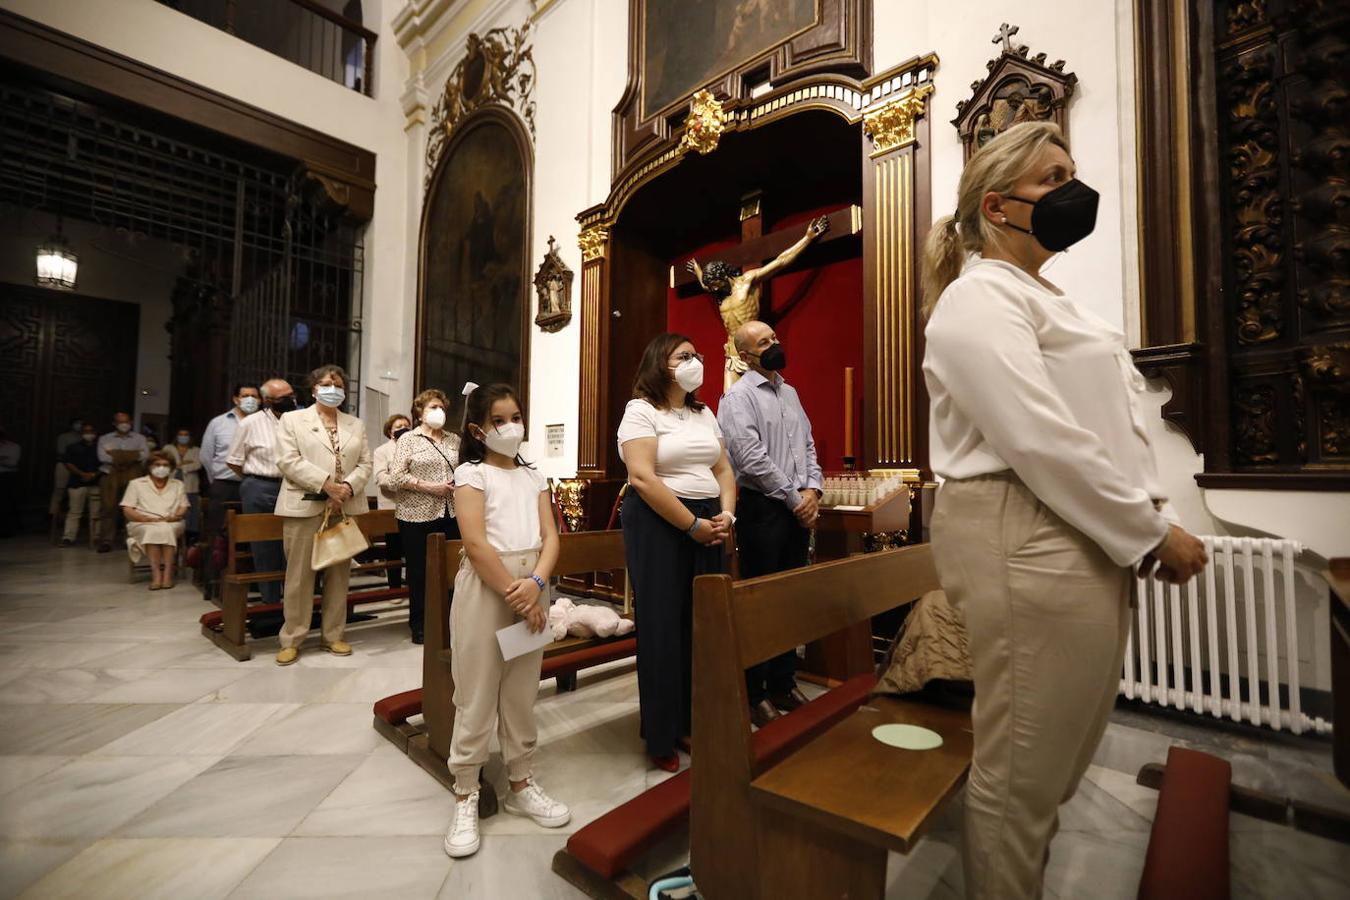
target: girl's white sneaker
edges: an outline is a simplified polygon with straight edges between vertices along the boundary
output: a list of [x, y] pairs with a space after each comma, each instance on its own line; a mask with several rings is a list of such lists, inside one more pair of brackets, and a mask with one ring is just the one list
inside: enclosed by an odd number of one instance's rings
[[503, 806], [505, 811], [514, 815], [532, 818], [540, 826], [553, 828], [563, 826], [569, 822], [571, 816], [569, 808], [564, 804], [549, 797], [531, 778], [525, 788], [518, 792], [508, 789]]
[[456, 799], [454, 816], [444, 842], [444, 849], [449, 857], [458, 858], [469, 856], [475, 853], [480, 847], [480, 840], [478, 824], [478, 807], [479, 791], [474, 791], [466, 799]]

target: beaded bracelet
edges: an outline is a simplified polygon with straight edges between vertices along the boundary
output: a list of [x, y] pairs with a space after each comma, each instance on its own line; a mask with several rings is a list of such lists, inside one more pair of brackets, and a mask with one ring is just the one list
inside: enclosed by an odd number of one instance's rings
[[546, 584], [544, 580], [536, 574], [532, 574], [530, 577], [538, 586], [541, 591], [546, 590]]

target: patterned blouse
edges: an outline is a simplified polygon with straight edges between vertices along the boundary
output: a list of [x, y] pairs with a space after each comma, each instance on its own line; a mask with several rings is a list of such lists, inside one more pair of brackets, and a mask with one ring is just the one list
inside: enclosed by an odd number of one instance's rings
[[439, 442], [432, 437], [430, 429], [420, 425], [399, 437], [389, 471], [388, 486], [395, 491], [395, 513], [397, 519], [407, 522], [431, 522], [445, 515], [454, 516], [453, 496], [442, 498], [411, 489], [415, 481], [438, 483], [453, 482], [453, 473], [458, 461], [460, 442], [459, 435], [444, 432]]

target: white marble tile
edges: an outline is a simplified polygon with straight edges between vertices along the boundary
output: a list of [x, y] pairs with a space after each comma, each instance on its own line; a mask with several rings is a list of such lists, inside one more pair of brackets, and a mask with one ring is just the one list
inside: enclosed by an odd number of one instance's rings
[[235, 704], [262, 703], [317, 703], [329, 699], [334, 687], [352, 675], [347, 669], [308, 669], [295, 666], [279, 667], [272, 663], [270, 667], [251, 672], [246, 676], [208, 694], [202, 701]]
[[1145, 817], [1101, 787], [1092, 778], [1084, 777], [1070, 801], [1060, 807], [1060, 831], [1092, 831], [1099, 832], [1138, 831], [1147, 832], [1151, 826], [1152, 816]]
[[[200, 626], [196, 619], [183, 613], [178, 620], [169, 622], [149, 620], [131, 623], [103, 623], [68, 621], [48, 623], [21, 635], [24, 640], [42, 643], [63, 643], [86, 642], [91, 644], [153, 642], [161, 640], [175, 640], [199, 630]], [[7, 636], [0, 634], [0, 640], [8, 640]]]
[[506, 835], [484, 836], [479, 852], [471, 857], [455, 860], [437, 896], [443, 900], [465, 900], [469, 898], [530, 898], [534, 900], [583, 900], [586, 896], [551, 871], [552, 855], [565, 844], [566, 836], [561, 834], [548, 835]]
[[10, 637], [8, 641], [0, 640], [0, 667], [13, 668], [58, 669], [101, 666], [100, 661], [135, 648], [137, 644], [125, 641], [115, 642], [96, 640], [85, 642], [63, 642], [29, 641], [15, 643], [25, 638], [22, 633]]
[[261, 756], [323, 754], [368, 754], [385, 744], [385, 739], [373, 728], [371, 704], [362, 703], [324, 703], [301, 706], [283, 715], [274, 716], [230, 752], [236, 755]]
[[24, 786], [36, 779], [72, 761], [78, 757], [69, 756], [16, 755], [0, 756], [0, 797], [10, 791]]
[[293, 832], [298, 836], [355, 836], [444, 835], [453, 809], [453, 795], [419, 766], [391, 745], [385, 743], [364, 760], [358, 768], [314, 808]]
[[144, 643], [101, 659], [99, 665], [104, 668], [112, 669], [237, 668], [246, 672], [265, 668], [274, 669], [275, 645], [270, 653], [258, 641], [253, 644], [254, 659], [239, 662], [215, 646], [194, 627], [195, 636], [175, 640]]
[[1083, 896], [1089, 885], [1093, 900], [1129, 900], [1136, 897], [1149, 835], [1147, 831], [1122, 831], [1104, 832], [1082, 831], [1061, 831], [1051, 843], [1049, 863], [1045, 875], [1045, 894], [1050, 897], [1077, 898]]
[[226, 897], [278, 843], [277, 838], [234, 838], [226, 839], [169, 838], [165, 839], [108, 839], [99, 841], [33, 885], [22, 897], [46, 900], [102, 900], [119, 900], [133, 896], [139, 900], [215, 900]]
[[69, 763], [6, 795], [0, 806], [0, 835], [13, 838], [61, 838], [94, 837], [106, 834], [210, 767], [216, 760], [210, 757], [87, 757]]
[[[123, 680], [116, 675], [100, 669], [84, 668], [69, 668], [65, 669], [28, 669], [16, 670], [19, 674], [0, 685], [0, 704], [36, 704], [98, 702], [97, 697], [122, 684]], [[113, 700], [108, 702], [117, 703], [122, 701]]]
[[[443, 837], [438, 836], [366, 838], [286, 838], [230, 895], [230, 900], [276, 900], [280, 891], [289, 900], [364, 900], [420, 898], [434, 897], [445, 880], [452, 863], [442, 850]], [[472, 900], [466, 895], [459, 900]]]
[[0, 730], [0, 754], [78, 755], [92, 751], [170, 713], [180, 706], [173, 704], [53, 704], [42, 705], [26, 704], [0, 707], [0, 722], [4, 722], [4, 728]]
[[190, 703], [214, 693], [223, 687], [249, 675], [249, 670], [234, 667], [214, 669], [109, 669], [105, 673], [120, 682], [115, 686], [92, 696], [90, 702], [111, 703]]
[[90, 839], [74, 840], [0, 840], [0, 900], [10, 900], [48, 872], [70, 859], [91, 843]]
[[888, 853], [886, 899], [891, 900], [910, 900], [917, 897], [926, 900], [962, 900], [965, 895], [961, 856], [962, 848], [959, 835], [953, 831], [929, 832], [908, 855]]
[[358, 756], [287, 756], [283, 757], [228, 757], [161, 800], [122, 827], [117, 834], [122, 837], [281, 837], [287, 834], [362, 761]]
[[[372, 704], [385, 697], [420, 687], [422, 682], [420, 669], [414, 670], [399, 668], [368, 668], [356, 670], [346, 670], [342, 679], [335, 682], [316, 697], [314, 702], [363, 703]], [[322, 671], [326, 674], [333, 674], [336, 670], [312, 670], [314, 674]]]
[[[532, 834], [571, 833], [648, 789], [649, 762], [644, 754], [563, 754], [550, 752], [545, 748], [536, 753], [535, 776], [542, 787], [554, 798], [567, 804], [572, 809], [572, 821], [560, 829], [549, 829], [536, 825], [532, 820], [504, 813], [481, 822], [483, 834]], [[510, 788], [502, 774], [499, 760], [494, 760], [496, 764], [488, 768], [501, 798]]]
[[1261, 823], [1260, 827], [1231, 832], [1229, 844], [1231, 880], [1234, 898], [1307, 898], [1319, 900], [1341, 900], [1350, 895], [1350, 846], [1272, 823]]
[[574, 753], [642, 752], [645, 746], [639, 736], [640, 723], [637, 703], [594, 703], [578, 701], [567, 705], [536, 704], [535, 713], [540, 745], [551, 747], [554, 752]]
[[1135, 777], [1115, 770], [1097, 766], [1090, 766], [1084, 777], [1084, 781], [1092, 783], [1129, 809], [1137, 816], [1151, 824], [1156, 812], [1158, 796], [1158, 791], [1138, 784]]
[[220, 756], [226, 754], [270, 720], [288, 714], [296, 708], [296, 704], [264, 703], [234, 704], [189, 704], [177, 708], [173, 713], [107, 744], [95, 751], [99, 755], [135, 756], [139, 755]]

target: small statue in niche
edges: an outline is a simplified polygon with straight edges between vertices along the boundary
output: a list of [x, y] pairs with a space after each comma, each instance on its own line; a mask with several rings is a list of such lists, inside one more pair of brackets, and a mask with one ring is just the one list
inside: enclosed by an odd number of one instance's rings
[[571, 321], [571, 288], [574, 274], [560, 258], [554, 236], [548, 238], [549, 249], [534, 278], [538, 304], [536, 323], [543, 331], [553, 333], [565, 327]]

